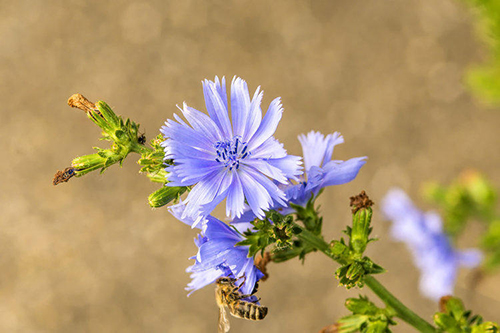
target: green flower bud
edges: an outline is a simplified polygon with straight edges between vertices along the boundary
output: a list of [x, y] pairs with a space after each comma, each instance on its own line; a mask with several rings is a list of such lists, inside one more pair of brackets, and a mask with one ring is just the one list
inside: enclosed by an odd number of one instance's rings
[[441, 299], [442, 303], [441, 304], [444, 311], [442, 312], [448, 313], [458, 320], [464, 315], [465, 310], [464, 306], [462, 302], [459, 298], [453, 297], [444, 297]]
[[363, 324], [364, 324], [369, 320], [369, 316], [359, 314], [355, 314], [353, 315], [347, 316], [342, 318], [338, 321], [339, 327], [339, 332], [344, 333], [358, 332]]
[[380, 333], [389, 332], [388, 329], [388, 322], [386, 321], [380, 321], [376, 320], [378, 321], [368, 321], [368, 323], [365, 331], [363, 332], [370, 333]]
[[488, 206], [495, 203], [494, 202], [496, 198], [496, 194], [495, 190], [487, 180], [482, 174], [474, 170], [465, 170], [460, 176], [460, 182], [464, 185], [467, 192], [473, 201], [477, 204], [481, 206]]
[[357, 262], [353, 262], [348, 269], [346, 273], [346, 277], [350, 280], [357, 280], [364, 272], [363, 267]]
[[72, 166], [75, 170], [76, 176], [81, 176], [98, 169], [101, 169], [101, 173], [102, 172], [111, 165], [120, 161], [124, 158], [121, 155], [117, 154], [111, 150], [104, 150], [98, 149], [98, 153], [87, 155], [82, 156], [75, 158], [72, 162]]
[[148, 173], [147, 176], [150, 180], [150, 181], [160, 183], [166, 183], [167, 179], [167, 174], [165, 170], [161, 169], [153, 173]]
[[352, 312], [356, 314], [373, 314], [377, 312], [378, 308], [370, 301], [366, 298], [348, 298], [345, 303], [345, 307]]
[[462, 331], [459, 326], [457, 322], [453, 317], [448, 314], [444, 313], [436, 313], [433, 318], [437, 326], [447, 332], [452, 333], [461, 333]]
[[498, 333], [500, 330], [499, 325], [493, 322], [486, 322], [480, 325], [472, 327], [472, 333]]
[[362, 255], [366, 248], [367, 244], [369, 241], [368, 237], [371, 231], [370, 227], [372, 215], [372, 211], [371, 207], [373, 203], [368, 197], [363, 190], [360, 194], [354, 197], [351, 197], [351, 203], [353, 214], [353, 223], [352, 228], [350, 234], [350, 246], [356, 254]]
[[333, 255], [337, 256], [341, 256], [345, 254], [349, 251], [349, 249], [346, 245], [339, 241], [332, 241], [332, 242], [330, 245], [330, 249]]
[[186, 191], [187, 187], [171, 187], [165, 186], [151, 194], [148, 198], [149, 205], [153, 208], [158, 208], [164, 206], [172, 201], [177, 199]]

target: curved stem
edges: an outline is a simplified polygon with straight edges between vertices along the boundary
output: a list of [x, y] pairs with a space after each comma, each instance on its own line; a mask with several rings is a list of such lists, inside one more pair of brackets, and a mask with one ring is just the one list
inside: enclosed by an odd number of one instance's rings
[[397, 314], [397, 316], [420, 331], [421, 332], [436, 332], [436, 329], [430, 324], [404, 305], [377, 280], [369, 275], [364, 277], [364, 281], [367, 286], [387, 305], [394, 309]]
[[[402, 303], [379, 282], [370, 275], [364, 277], [364, 283], [387, 305], [394, 309], [398, 317], [417, 329], [421, 332], [436, 332], [436, 329], [429, 323], [423, 319]], [[320, 235], [318, 236], [307, 230], [303, 229], [301, 233], [297, 235], [298, 238], [322, 252], [336, 262], [337, 260], [331, 252], [329, 246]]]

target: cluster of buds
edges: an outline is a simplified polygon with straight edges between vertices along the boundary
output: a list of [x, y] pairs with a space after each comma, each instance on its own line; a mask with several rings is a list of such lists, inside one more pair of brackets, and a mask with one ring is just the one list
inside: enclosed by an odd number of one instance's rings
[[112, 165], [117, 163], [121, 164], [131, 151], [142, 153], [144, 148], [141, 137], [138, 133], [139, 125], [128, 119], [125, 121], [114, 113], [112, 109], [104, 102], [100, 101], [93, 103], [80, 94], [75, 94], [68, 99], [68, 105], [84, 111], [93, 122], [102, 129], [102, 140], [112, 141], [112, 146], [108, 149], [94, 148], [98, 152], [93, 154], [81, 156], [74, 159], [71, 164], [71, 167], [62, 172], [57, 172], [53, 180], [54, 185], [68, 181], [72, 176], [79, 177], [95, 170], [99, 170], [103, 172]]
[[366, 332], [389, 333], [390, 332], [389, 326], [397, 324], [392, 318], [397, 314], [391, 307], [379, 308], [366, 297], [361, 296], [358, 298], [348, 298], [345, 303], [347, 309], [352, 312], [352, 315], [346, 316], [337, 321], [338, 322], [325, 328], [319, 333], [326, 333], [330, 332], [343, 333]]
[[499, 332], [499, 325], [493, 322], [484, 322], [481, 316], [475, 315], [473, 317], [471, 311], [466, 311], [462, 301], [458, 298], [450, 296], [441, 297], [440, 304], [440, 311], [434, 315], [434, 322], [443, 332], [460, 332], [483, 333], [495, 333]]
[[429, 183], [424, 188], [424, 193], [427, 198], [440, 206], [444, 219], [444, 227], [447, 233], [453, 237], [457, 237], [464, 231], [466, 226], [469, 221], [476, 220], [483, 222], [486, 226], [486, 230], [481, 239], [480, 245], [485, 255], [483, 263], [482, 271], [489, 272], [496, 270], [500, 267], [500, 217], [497, 212], [497, 203], [498, 193], [489, 180], [482, 174], [474, 170], [465, 170], [457, 179], [447, 186], [440, 185], [436, 183]]
[[151, 181], [161, 183], [162, 187], [150, 195], [148, 201], [151, 207], [155, 208], [163, 206], [179, 198], [189, 188], [183, 187], [165, 187], [167, 181], [165, 167], [170, 161], [164, 161], [164, 153], [160, 143], [165, 139], [160, 135], [151, 141], [152, 149], [145, 146], [146, 140], [145, 135], [139, 133], [139, 125], [129, 119], [124, 121], [120, 116], [116, 115], [110, 107], [104, 102], [100, 101], [93, 103], [80, 94], [74, 94], [68, 100], [68, 105], [84, 111], [90, 120], [103, 130], [101, 139], [112, 143], [110, 148], [106, 149], [94, 147], [97, 153], [77, 157], [73, 159], [70, 167], [56, 173], [53, 180], [54, 185], [69, 181], [72, 177], [79, 177], [99, 169], [101, 173], [111, 166], [117, 163], [122, 164], [124, 159], [132, 152], [139, 153], [141, 157], [138, 162], [142, 167], [140, 172], [147, 174]]
[[294, 245], [294, 236], [300, 233], [302, 230], [293, 223], [293, 216], [290, 215], [284, 216], [275, 211], [270, 211], [266, 213], [266, 218], [263, 220], [256, 220], [252, 222], [253, 230], [249, 230], [244, 233], [245, 239], [237, 244], [239, 246], [249, 246], [249, 256], [253, 256], [260, 251], [262, 256], [267, 246], [275, 245], [273, 251], [280, 252], [292, 248]]

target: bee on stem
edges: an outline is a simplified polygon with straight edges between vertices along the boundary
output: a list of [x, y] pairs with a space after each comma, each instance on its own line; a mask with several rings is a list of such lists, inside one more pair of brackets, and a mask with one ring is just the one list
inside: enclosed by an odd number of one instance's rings
[[[228, 308], [230, 313], [235, 317], [250, 320], [260, 320], [264, 319], [268, 312], [268, 308], [255, 303], [259, 300], [252, 302], [252, 301], [243, 300], [250, 297], [257, 292], [256, 287], [251, 294], [245, 295], [240, 292], [241, 287], [243, 286], [246, 280], [246, 276], [244, 275], [237, 279], [226, 277], [221, 277], [216, 280], [216, 288], [215, 292], [217, 305], [219, 306], [219, 310], [218, 333], [224, 333], [228, 332], [230, 328], [229, 319], [226, 311], [226, 307]], [[243, 282], [238, 285], [235, 283], [243, 277]]]

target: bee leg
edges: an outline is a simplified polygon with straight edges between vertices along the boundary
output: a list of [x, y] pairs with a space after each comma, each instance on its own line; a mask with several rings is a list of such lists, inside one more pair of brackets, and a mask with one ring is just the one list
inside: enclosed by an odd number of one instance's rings
[[[257, 292], [255, 291], [254, 291], [250, 294], [240, 294], [238, 295], [238, 299], [242, 299], [251, 297], [252, 296]], [[254, 302], [256, 302], [260, 301], [260, 299], [259, 297], [256, 301], [252, 301]]]
[[237, 281], [242, 278], [243, 278], [243, 282], [241, 283], [240, 284], [236, 290], [240, 290], [243, 286], [247, 280], [247, 278], [246, 273], [243, 273], [243, 275], [239, 277], [236, 281]]
[[248, 298], [254, 295], [252, 294], [242, 294], [238, 295], [237, 299], [241, 299]]

